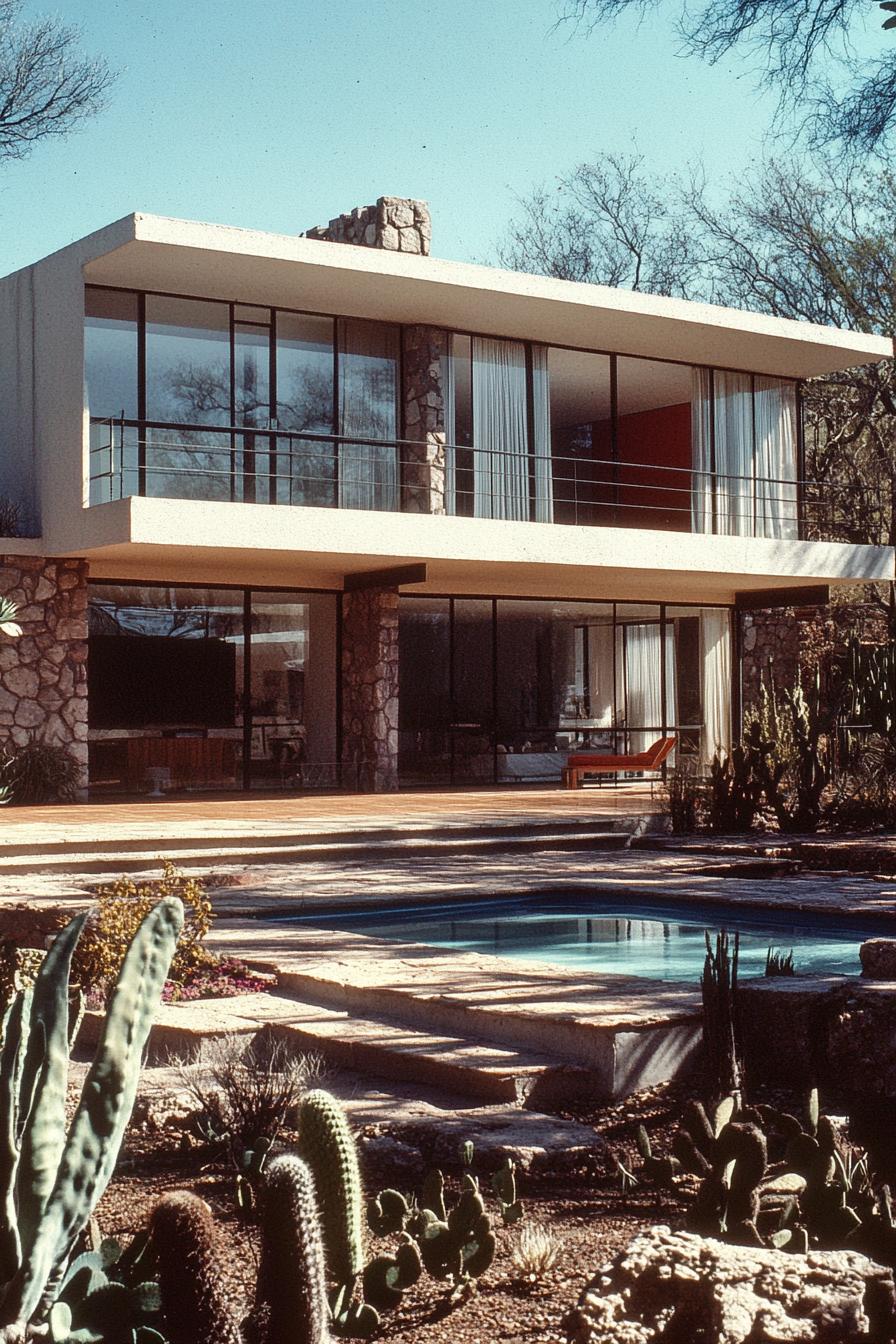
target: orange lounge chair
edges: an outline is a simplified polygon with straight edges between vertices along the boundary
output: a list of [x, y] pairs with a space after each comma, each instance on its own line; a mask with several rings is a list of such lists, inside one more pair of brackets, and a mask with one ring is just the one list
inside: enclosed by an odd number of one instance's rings
[[659, 739], [645, 752], [629, 755], [585, 754], [571, 754], [563, 771], [563, 786], [572, 789], [580, 788], [583, 775], [637, 771], [657, 771], [675, 747], [676, 739], [672, 737]]

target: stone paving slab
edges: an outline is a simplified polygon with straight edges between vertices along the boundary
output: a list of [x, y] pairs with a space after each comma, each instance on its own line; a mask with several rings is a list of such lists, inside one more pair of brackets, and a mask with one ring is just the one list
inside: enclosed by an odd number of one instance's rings
[[[348, 909], [392, 903], [416, 904], [556, 892], [566, 895], [587, 893], [625, 903], [693, 902], [716, 906], [741, 906], [838, 915], [860, 923], [868, 915], [896, 929], [896, 881], [846, 873], [804, 873], [779, 876], [737, 876], [738, 858], [714, 860], [681, 852], [650, 853], [632, 850], [609, 853], [539, 849], [524, 858], [512, 853], [383, 859], [373, 848], [362, 857], [342, 862], [217, 867], [212, 860], [209, 871], [215, 908], [223, 916], [260, 916], [283, 911], [306, 914], [331, 906]], [[90, 899], [89, 890], [103, 879], [94, 874], [35, 874], [0, 877], [0, 911], [23, 901], [40, 907], [69, 903], [73, 909]], [[215, 886], [215, 876], [229, 884]]]

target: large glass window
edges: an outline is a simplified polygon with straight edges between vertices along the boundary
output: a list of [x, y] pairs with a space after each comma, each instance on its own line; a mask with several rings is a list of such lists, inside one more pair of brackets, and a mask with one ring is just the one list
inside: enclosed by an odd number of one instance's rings
[[[305, 431], [317, 436], [334, 433], [334, 319], [279, 312], [276, 321], [277, 426], [287, 431]], [[333, 507], [336, 502], [336, 449], [334, 440], [304, 439], [289, 437], [278, 441], [278, 502]]]
[[537, 599], [440, 599], [403, 597], [400, 606], [400, 773], [405, 784], [450, 778], [457, 782], [537, 783], [559, 781], [568, 755], [574, 751], [635, 755], [665, 736], [675, 736], [681, 753], [707, 765], [716, 750], [731, 747], [731, 644], [729, 611], [724, 608], [675, 607], [643, 603], [559, 602]]
[[[341, 319], [338, 324], [339, 346], [339, 419], [341, 440], [338, 453], [339, 507], [392, 510], [398, 507], [399, 462], [395, 441], [398, 435], [398, 379], [399, 329], [368, 321]], [[355, 434], [362, 442], [350, 442]], [[380, 440], [385, 442], [366, 442], [362, 440]]]
[[181, 426], [206, 426], [210, 429], [147, 427], [143, 491], [150, 496], [220, 500], [233, 498], [233, 469], [230, 434], [217, 432], [211, 427], [231, 424], [231, 377], [229, 308], [227, 304], [154, 295], [146, 295], [146, 419]]
[[89, 604], [89, 653], [91, 676], [88, 735], [91, 788], [143, 794], [155, 784], [165, 790], [231, 789], [248, 784], [262, 788], [334, 787], [338, 782], [336, 718], [336, 597], [329, 593], [250, 593], [247, 628], [245, 591], [180, 587], [93, 584]]
[[691, 428], [692, 370], [688, 366], [641, 359], [617, 358], [617, 450], [618, 456], [617, 517], [619, 526], [690, 531], [692, 448]]
[[114, 424], [115, 420], [135, 420], [138, 416], [138, 298], [134, 293], [87, 287], [85, 293], [85, 383], [88, 414], [91, 418], [90, 433], [91, 503], [98, 503], [132, 493], [137, 488], [137, 464], [136, 431]]
[[452, 639], [452, 723], [451, 728], [452, 776], [457, 781], [491, 781], [494, 777], [494, 667], [493, 604], [490, 600], [458, 598], [453, 600]]
[[448, 780], [451, 774], [452, 726], [451, 627], [451, 602], [449, 598], [403, 597], [399, 609], [399, 774], [404, 784]]
[[613, 505], [616, 474], [613, 456], [612, 387], [610, 357], [585, 352], [551, 348], [549, 355], [551, 447], [555, 522], [611, 525], [617, 520]]
[[446, 418], [447, 464], [446, 494], [448, 510], [459, 515], [527, 521], [551, 521], [553, 517], [553, 483], [551, 473], [550, 415], [548, 350], [542, 345], [454, 333], [450, 337], [448, 357], [443, 361], [443, 392]]

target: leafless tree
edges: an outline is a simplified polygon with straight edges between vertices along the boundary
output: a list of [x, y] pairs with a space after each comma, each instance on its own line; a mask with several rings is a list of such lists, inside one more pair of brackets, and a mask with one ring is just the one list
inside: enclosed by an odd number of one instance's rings
[[115, 77], [104, 59], [82, 54], [80, 30], [53, 16], [24, 21], [21, 0], [0, 0], [0, 159], [24, 159], [37, 141], [66, 134], [99, 110]]
[[[737, 47], [756, 61], [760, 83], [778, 89], [781, 114], [796, 114], [798, 123], [818, 144], [839, 139], [852, 146], [868, 150], [880, 144], [896, 120], [896, 43], [883, 33], [881, 56], [868, 60], [857, 57], [854, 38], [869, 16], [869, 0], [702, 0], [698, 5], [677, 0], [678, 28], [684, 51], [714, 63]], [[662, 0], [558, 0], [559, 19], [587, 32], [632, 10], [644, 17], [661, 6]]]
[[682, 297], [694, 290], [699, 259], [686, 229], [684, 213], [677, 207], [681, 189], [674, 179], [654, 180], [645, 169], [641, 154], [609, 153], [558, 180], [552, 191], [543, 186], [518, 201], [519, 217], [511, 222], [498, 250], [499, 261], [512, 269], [534, 271], [562, 279], [595, 283]]
[[[641, 162], [610, 155], [560, 178], [550, 198], [542, 189], [531, 194], [497, 250], [502, 261], [520, 269], [714, 301], [816, 323], [890, 335], [896, 332], [896, 244], [891, 223], [896, 214], [896, 173], [879, 163], [820, 158], [812, 170], [801, 161], [773, 161], [759, 169], [720, 204], [713, 198], [698, 172], [687, 179], [650, 179]], [[892, 360], [809, 381], [805, 389], [809, 520], [822, 534], [843, 540], [896, 545], [896, 376]]]

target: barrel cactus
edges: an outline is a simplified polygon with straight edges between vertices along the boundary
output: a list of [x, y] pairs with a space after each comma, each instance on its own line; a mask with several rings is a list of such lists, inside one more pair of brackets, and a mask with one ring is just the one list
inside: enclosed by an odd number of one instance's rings
[[159, 1284], [164, 1325], [170, 1344], [242, 1344], [241, 1333], [220, 1275], [221, 1258], [216, 1227], [211, 1211], [205, 1202], [193, 1193], [179, 1191], [165, 1195], [151, 1216], [150, 1232], [159, 1267]]

